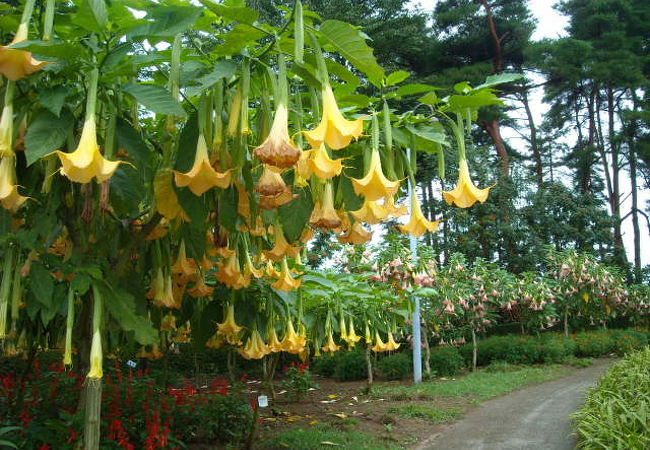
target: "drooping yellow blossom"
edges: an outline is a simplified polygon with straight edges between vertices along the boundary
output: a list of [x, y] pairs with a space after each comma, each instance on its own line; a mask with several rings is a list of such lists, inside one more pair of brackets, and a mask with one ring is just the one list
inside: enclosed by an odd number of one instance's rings
[[191, 296], [195, 298], [208, 297], [212, 295], [214, 291], [214, 287], [211, 287], [205, 284], [204, 277], [200, 276], [198, 280], [194, 286], [186, 292]]
[[391, 181], [386, 178], [383, 173], [381, 164], [380, 155], [378, 150], [373, 150], [372, 153], [369, 166], [364, 177], [360, 179], [352, 179], [354, 191], [358, 195], [364, 196], [367, 200], [376, 201], [382, 198], [392, 196], [396, 193], [400, 185], [399, 181]]
[[234, 304], [230, 303], [228, 306], [224, 322], [217, 324], [219, 334], [227, 336], [234, 336], [238, 334], [243, 328], [236, 324], [235, 320], [234, 311]]
[[0, 120], [0, 157], [12, 157], [16, 154], [14, 153], [13, 140], [13, 104], [10, 102], [4, 106]]
[[458, 207], [463, 208], [468, 208], [475, 204], [477, 201], [482, 203], [487, 200], [491, 187], [480, 189], [473, 184], [469, 171], [468, 165], [466, 159], [461, 159], [459, 162], [459, 178], [456, 187], [451, 191], [443, 191], [443, 197], [448, 204], [453, 204]]
[[169, 331], [175, 330], [176, 328], [176, 318], [175, 316], [171, 314], [167, 314], [161, 319], [161, 323], [160, 330], [164, 332]]
[[267, 277], [270, 278], [279, 278], [281, 274], [282, 273], [275, 268], [270, 260], [267, 260], [264, 272]]
[[250, 202], [250, 198], [248, 193], [244, 185], [240, 183], [236, 183], [237, 190], [238, 194], [238, 204], [237, 206], [238, 214], [246, 218], [250, 218], [251, 213]]
[[340, 175], [343, 169], [343, 159], [331, 159], [324, 144], [321, 145], [311, 150], [311, 155], [309, 162], [312, 173], [322, 180], [327, 180], [336, 176]]
[[329, 181], [325, 186], [323, 196], [320, 202], [317, 202], [312, 212], [309, 222], [310, 225], [317, 228], [334, 229], [341, 226], [342, 222], [338, 214], [334, 208], [333, 199], [333, 191], [331, 183]]
[[279, 279], [275, 282], [270, 285], [277, 290], [286, 292], [300, 288], [301, 283], [301, 279], [294, 279], [290, 271], [285, 257], [282, 261], [282, 269], [280, 273]]
[[231, 170], [221, 173], [216, 171], [212, 166], [209, 158], [207, 145], [204, 135], [200, 134], [198, 139], [196, 152], [193, 166], [189, 172], [185, 173], [174, 171], [176, 185], [180, 187], [188, 187], [195, 195], [199, 196], [214, 187], [225, 189], [231, 184]]
[[340, 335], [340, 339], [344, 341], [348, 340], [347, 339], [347, 328], [345, 320], [342, 314], [341, 314], [339, 322]]
[[272, 325], [269, 330], [268, 343], [268, 347], [271, 352], [278, 352], [282, 351], [282, 345], [278, 338], [275, 328]]
[[267, 138], [260, 146], [255, 149], [254, 154], [264, 163], [280, 168], [288, 168], [294, 166], [299, 160], [301, 155], [301, 151], [295, 147], [289, 136], [288, 129], [288, 110], [286, 105], [280, 103], [277, 108], [271, 129]]
[[282, 341], [282, 350], [286, 352], [294, 354], [298, 354], [303, 351], [306, 344], [306, 337], [302, 334], [300, 335], [296, 333], [292, 322], [290, 318], [287, 321], [287, 323], [284, 337]]
[[110, 161], [102, 156], [97, 140], [95, 119], [93, 114], [93, 116], [85, 120], [80, 140], [78, 146], [75, 151], [68, 153], [60, 151], [55, 152], [61, 162], [62, 166], [60, 172], [72, 181], [80, 183], [90, 183], [94, 177], [101, 183], [111, 178], [122, 161]]
[[0, 162], [0, 202], [5, 209], [15, 211], [26, 201], [28, 197], [20, 195], [18, 191], [18, 187], [15, 182], [15, 158], [11, 156], [4, 156]]
[[221, 335], [217, 332], [210, 337], [206, 343], [206, 347], [214, 349], [218, 349], [222, 347], [223, 347], [225, 341], [224, 340], [223, 336]]
[[277, 170], [268, 165], [263, 165], [263, 171], [262, 175], [255, 186], [254, 190], [264, 196], [274, 196], [286, 192], [288, 188], [281, 175]]
[[291, 189], [287, 185], [286, 190], [276, 195], [267, 196], [262, 194], [260, 197], [259, 205], [261, 209], [270, 210], [276, 209], [281, 206], [286, 204], [299, 196], [294, 194]]
[[275, 239], [274, 243], [274, 247], [270, 250], [263, 252], [264, 256], [270, 260], [276, 262], [287, 256], [294, 258], [300, 251], [302, 247], [294, 247], [289, 244], [286, 239], [282, 228], [278, 223], [274, 227], [274, 235]]
[[408, 213], [408, 209], [406, 205], [397, 206], [395, 202], [395, 195], [389, 196], [385, 198], [384, 202], [383, 207], [387, 212], [389, 217], [400, 217], [405, 215]]
[[264, 275], [263, 270], [255, 268], [255, 267], [248, 252], [247, 251], [245, 255], [244, 272], [244, 277], [249, 279], [253, 277], [257, 279], [261, 278]]
[[386, 209], [376, 201], [372, 201], [366, 198], [362, 206], [359, 210], [353, 211], [351, 213], [358, 221], [363, 222], [369, 224], [377, 224], [387, 219], [388, 217], [388, 213]]
[[189, 222], [190, 220], [180, 204], [176, 193], [173, 186], [173, 171], [164, 169], [157, 172], [154, 178], [154, 188], [155, 208], [159, 213], [169, 220], [179, 217], [184, 221]]
[[345, 243], [355, 245], [360, 245], [367, 242], [371, 240], [373, 232], [365, 230], [362, 225], [361, 222], [357, 221], [352, 226], [346, 233], [338, 237], [338, 242]]
[[328, 337], [327, 344], [321, 348], [322, 351], [327, 352], [335, 352], [339, 350], [340, 348], [334, 341], [331, 330], [328, 333]]
[[338, 150], [347, 147], [353, 139], [357, 139], [363, 134], [363, 117], [355, 120], [349, 121], [344, 118], [338, 107], [333, 91], [328, 83], [324, 83], [322, 92], [323, 102], [323, 111], [320, 124], [313, 130], [304, 132], [312, 148], [318, 148], [322, 143], [326, 143], [331, 149]]
[[96, 378], [98, 379], [103, 377], [103, 356], [101, 338], [101, 331], [98, 329], [96, 329], [93, 334], [91, 345], [90, 360], [90, 369], [87, 375], [88, 378]]
[[307, 243], [313, 239], [314, 235], [315, 234], [313, 229], [308, 227], [304, 229], [301, 235], [300, 240], [302, 243]]
[[218, 268], [216, 275], [216, 279], [225, 285], [236, 290], [246, 287], [250, 284], [250, 279], [247, 280], [241, 271], [238, 257], [236, 253], [231, 256], [232, 257], [227, 258], [226, 263], [220, 262], [217, 264]]
[[350, 318], [349, 323], [348, 331], [346, 339], [345, 339], [349, 346], [349, 347], [353, 347], [361, 338], [360, 336], [356, 335], [356, 332], [354, 326], [354, 322], [352, 318]]
[[182, 240], [180, 245], [177, 259], [171, 268], [171, 271], [178, 283], [183, 284], [190, 282], [197, 281], [198, 277], [198, 273], [197, 272], [198, 268], [193, 258], [187, 258], [186, 253], [186, 248], [184, 240]]
[[388, 331], [388, 339], [385, 345], [386, 350], [388, 351], [392, 351], [396, 350], [402, 345], [396, 342], [395, 341], [392, 332]]
[[378, 331], [376, 331], [375, 334], [375, 344], [371, 349], [372, 351], [377, 352], [383, 352], [388, 350], [385, 343], [382, 340], [380, 336]]
[[431, 232], [435, 232], [439, 229], [440, 220], [434, 221], [430, 221], [423, 215], [419, 201], [414, 192], [411, 192], [411, 215], [408, 224], [404, 225], [399, 225], [398, 227], [403, 234], [409, 234], [418, 238], [428, 231]]
[[48, 63], [39, 61], [33, 58], [31, 52], [16, 49], [6, 48], [12, 45], [27, 40], [28, 36], [28, 23], [21, 23], [18, 28], [16, 33], [11, 43], [7, 46], [0, 46], [0, 72], [11, 81], [16, 81], [43, 68]]
[[312, 171], [310, 159], [311, 159], [312, 150], [306, 150], [302, 151], [299, 159], [295, 167], [294, 174], [294, 185], [297, 187], [305, 187], [308, 185], [308, 181], [312, 175]]
[[269, 349], [268, 348], [262, 339], [257, 329], [255, 329], [251, 334], [244, 347], [244, 348], [238, 350], [241, 355], [246, 359], [261, 359], [269, 353]]

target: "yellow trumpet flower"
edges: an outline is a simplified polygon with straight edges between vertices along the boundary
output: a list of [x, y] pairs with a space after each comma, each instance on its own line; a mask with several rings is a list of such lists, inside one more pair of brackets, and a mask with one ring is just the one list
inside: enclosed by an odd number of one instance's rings
[[306, 344], [306, 337], [301, 333], [300, 335], [296, 333], [291, 320], [290, 317], [287, 321], [285, 335], [282, 341], [282, 350], [286, 352], [294, 354], [298, 354], [303, 351]]
[[274, 246], [271, 250], [263, 251], [264, 256], [270, 260], [276, 262], [287, 256], [294, 258], [301, 251], [301, 247], [295, 247], [290, 245], [285, 238], [282, 227], [278, 224], [273, 227], [275, 237]]
[[244, 276], [250, 280], [251, 276], [257, 279], [261, 278], [264, 275], [263, 270], [255, 268], [255, 267], [248, 252], [247, 251], [245, 255], [244, 272]]
[[308, 185], [308, 181], [312, 175], [311, 161], [312, 150], [306, 150], [302, 151], [299, 159], [294, 169], [295, 173], [294, 178], [294, 186], [299, 187], [305, 187]]
[[419, 201], [413, 191], [411, 197], [411, 209], [412, 207], [409, 223], [405, 225], [399, 225], [398, 227], [403, 234], [409, 234], [418, 238], [428, 231], [431, 232], [435, 232], [438, 230], [441, 220], [434, 221], [430, 221], [423, 215]]
[[15, 155], [13, 145], [13, 104], [10, 102], [4, 106], [0, 120], [0, 157], [11, 157]]
[[267, 346], [264, 342], [259, 333], [258, 330], [254, 330], [251, 334], [244, 348], [243, 349], [239, 349], [239, 353], [246, 359], [261, 359], [269, 353], [269, 350]]
[[264, 196], [274, 196], [286, 192], [288, 188], [281, 175], [277, 170], [272, 168], [272, 166], [264, 164], [263, 167], [263, 171], [262, 175], [255, 186], [254, 190]]
[[225, 342], [224, 338], [218, 332], [214, 334], [210, 337], [210, 339], [205, 343], [206, 347], [214, 349], [217, 349], [222, 348]]
[[6, 48], [14, 44], [27, 40], [28, 36], [28, 23], [21, 23], [19, 26], [13, 39], [9, 46], [0, 46], [0, 72], [11, 81], [16, 81], [43, 68], [48, 63], [39, 61], [33, 58], [31, 52], [15, 49]]
[[98, 379], [103, 377], [103, 356], [101, 338], [101, 331], [98, 329], [94, 331], [91, 344], [90, 361], [90, 369], [87, 375], [88, 378], [96, 378]]
[[198, 139], [196, 152], [193, 166], [189, 172], [185, 173], [174, 171], [176, 185], [180, 187], [188, 187], [195, 195], [199, 196], [214, 187], [225, 189], [231, 184], [231, 170], [221, 173], [216, 171], [212, 166], [209, 158], [207, 145], [204, 135], [200, 134]]
[[86, 120], [85, 120], [80, 140], [77, 149], [70, 153], [59, 151], [54, 152], [60, 159], [62, 165], [60, 172], [72, 181], [80, 183], [88, 183], [95, 177], [99, 183], [101, 183], [111, 178], [122, 161], [110, 161], [102, 156], [97, 140], [95, 119], [94, 115]]
[[331, 159], [324, 144], [322, 144], [311, 151], [311, 155], [309, 162], [312, 173], [322, 180], [327, 180], [336, 176], [340, 175], [343, 169], [343, 159]]
[[268, 347], [270, 351], [275, 353], [278, 352], [282, 351], [282, 345], [278, 338], [276, 331], [274, 327], [270, 327], [268, 339]]
[[395, 202], [395, 195], [389, 196], [385, 198], [384, 202], [383, 207], [387, 212], [389, 217], [398, 217], [406, 215], [408, 213], [408, 209], [406, 205], [397, 206]]
[[391, 181], [386, 178], [383, 173], [381, 164], [380, 155], [378, 150], [373, 150], [368, 170], [363, 178], [359, 179], [352, 179], [354, 191], [358, 195], [364, 196], [367, 200], [376, 201], [384, 197], [393, 196], [397, 191], [400, 185], [399, 181]]
[[354, 326], [354, 321], [350, 317], [348, 331], [346, 341], [350, 347], [353, 347], [361, 338], [360, 336], [356, 335], [356, 332]]
[[397, 350], [400, 346], [402, 344], [395, 342], [392, 332], [388, 331], [388, 339], [385, 345], [386, 350], [391, 351]]
[[227, 336], [234, 336], [238, 334], [238, 333], [244, 328], [236, 324], [234, 313], [234, 304], [230, 303], [228, 306], [224, 322], [217, 324], [219, 334]]
[[214, 287], [211, 287], [205, 284], [204, 277], [203, 279], [202, 275], [196, 283], [195, 286], [188, 290], [187, 293], [191, 296], [195, 298], [208, 297], [212, 295], [214, 291]]
[[198, 268], [193, 258], [187, 258], [186, 253], [186, 249], [184, 240], [182, 240], [180, 245], [177, 259], [171, 268], [171, 271], [177, 281], [181, 284], [187, 284], [185, 283], [196, 281], [198, 278], [197, 270]]
[[272, 126], [268, 136], [262, 144], [254, 150], [254, 155], [265, 163], [280, 168], [288, 168], [293, 166], [297, 163], [301, 156], [301, 151], [294, 146], [289, 136], [288, 129], [288, 111], [287, 106], [281, 103], [277, 108]]
[[154, 178], [154, 189], [155, 207], [158, 212], [169, 220], [179, 217], [184, 221], [189, 222], [190, 220], [180, 204], [176, 193], [173, 187], [173, 171], [164, 169], [157, 172]]
[[341, 314], [339, 322], [340, 334], [340, 339], [344, 341], [347, 341], [347, 329], [345, 320], [342, 314]]
[[279, 278], [281, 274], [282, 273], [275, 268], [270, 260], [266, 260], [266, 266], [264, 272], [265, 276], [269, 278]]
[[352, 226], [346, 233], [338, 237], [338, 241], [341, 243], [345, 243], [355, 245], [360, 245], [365, 243], [371, 240], [373, 232], [365, 230], [360, 222], [356, 221]]
[[375, 344], [371, 349], [372, 351], [377, 352], [384, 352], [388, 350], [387, 346], [386, 345], [382, 340], [380, 336], [378, 331], [376, 331], [375, 334]]
[[216, 275], [216, 279], [227, 286], [237, 290], [245, 287], [250, 284], [250, 279], [247, 280], [244, 276], [241, 271], [237, 254], [235, 252], [231, 257], [227, 258], [226, 263], [220, 262], [217, 264], [218, 268]]
[[17, 211], [28, 198], [19, 194], [18, 187], [15, 183], [15, 158], [11, 156], [4, 156], [0, 162], [0, 202], [3, 208], [12, 211]]
[[330, 148], [337, 150], [347, 147], [353, 139], [357, 139], [363, 134], [363, 117], [355, 120], [350, 121], [346, 120], [338, 108], [334, 94], [329, 84], [324, 82], [322, 91], [323, 103], [323, 112], [320, 124], [313, 130], [303, 132], [307, 138], [312, 148], [317, 148], [323, 143], [328, 144]]
[[326, 345], [321, 348], [322, 351], [327, 352], [335, 352], [339, 350], [340, 348], [334, 341], [331, 330], [328, 333], [328, 340]]
[[375, 201], [370, 200], [366, 198], [362, 206], [359, 210], [353, 211], [351, 213], [358, 221], [363, 222], [369, 224], [377, 224], [387, 219], [388, 217], [388, 211], [381, 205], [380, 205]]
[[176, 329], [177, 328], [176, 323], [176, 318], [173, 314], [168, 314], [162, 318], [161, 321], [161, 325], [160, 330], [163, 331], [171, 331]]
[[487, 200], [490, 190], [493, 186], [483, 189], [478, 189], [473, 183], [469, 171], [468, 165], [466, 159], [461, 159], [459, 162], [459, 178], [456, 187], [451, 191], [443, 191], [443, 196], [446, 202], [451, 205], [452, 204], [460, 208], [469, 208], [477, 202], [483, 203]]
[[333, 192], [331, 183], [329, 181], [325, 186], [322, 200], [316, 204], [310, 218], [309, 223], [312, 226], [317, 228], [334, 229], [341, 226], [342, 222], [338, 214], [334, 208], [333, 199]]
[[286, 292], [297, 289], [301, 286], [301, 280], [293, 278], [288, 266], [287, 261], [285, 256], [282, 262], [282, 268], [279, 279], [275, 282], [270, 285], [277, 290]]
[[261, 195], [259, 205], [261, 209], [270, 210], [276, 209], [281, 206], [288, 203], [294, 199], [298, 197], [298, 195], [294, 194], [288, 186], [287, 186], [285, 191], [278, 194], [269, 196]]

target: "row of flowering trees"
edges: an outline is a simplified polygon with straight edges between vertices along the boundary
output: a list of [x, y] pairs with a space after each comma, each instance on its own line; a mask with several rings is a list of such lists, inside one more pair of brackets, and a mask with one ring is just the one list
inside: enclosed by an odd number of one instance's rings
[[[4, 94], [0, 127], [0, 235], [3, 262], [0, 292], [0, 339], [6, 352], [23, 346], [32, 359], [39, 348], [59, 347], [65, 365], [87, 374], [82, 409], [86, 412], [85, 448], [98, 448], [104, 355], [130, 351], [138, 344], [140, 356], [158, 358], [176, 342], [229, 347], [248, 359], [261, 359], [282, 351], [306, 356], [310, 348], [334, 350], [333, 331], [345, 324], [344, 336], [353, 343], [357, 327], [375, 337], [380, 350], [380, 332], [388, 342], [396, 321], [377, 303], [358, 321], [337, 302], [331, 302], [310, 321], [305, 302], [318, 297], [314, 290], [303, 298], [301, 287], [308, 242], [318, 230], [334, 231], [342, 242], [357, 244], [371, 240], [370, 225], [409, 214], [402, 231], [417, 236], [437, 229], [438, 222], [426, 220], [414, 195], [411, 210], [397, 206], [405, 193], [406, 180], [415, 181], [417, 150], [436, 154], [444, 175], [444, 152], [453, 153], [459, 163], [457, 188], [444, 193], [446, 201], [464, 209], [487, 199], [490, 188], [480, 189], [473, 184], [466, 160], [465, 139], [480, 106], [500, 104], [494, 86], [518, 78], [510, 74], [491, 78], [476, 88], [462, 82], [442, 97], [435, 86], [405, 83], [410, 74], [400, 71], [388, 74], [377, 63], [363, 33], [345, 22], [322, 19], [296, 1], [293, 8], [285, 9], [280, 27], [268, 25], [242, 0], [188, 1], [23, 0], [18, 8], [1, 8], [0, 31], [7, 45], [0, 46], [1, 88]], [[406, 97], [428, 107], [409, 111], [396, 111], [396, 101]]]

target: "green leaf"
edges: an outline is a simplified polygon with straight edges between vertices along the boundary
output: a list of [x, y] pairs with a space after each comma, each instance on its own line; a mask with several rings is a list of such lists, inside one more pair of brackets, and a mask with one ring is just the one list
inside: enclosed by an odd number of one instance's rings
[[402, 82], [405, 80], [410, 77], [410, 73], [403, 71], [400, 70], [392, 73], [387, 76], [385, 82], [386, 86], [393, 86]]
[[403, 96], [419, 94], [439, 89], [433, 86], [428, 85], [424, 84], [419, 84], [409, 84], [399, 87], [396, 92], [399, 96]]
[[146, 194], [146, 190], [141, 176], [133, 167], [126, 165], [121, 165], [111, 179], [110, 199], [111, 204], [117, 216], [137, 215], [142, 201]]
[[218, 4], [211, 0], [200, 0], [201, 3], [216, 14], [231, 21], [252, 25], [257, 20], [259, 16], [258, 12], [249, 8], [223, 5], [224, 4]]
[[301, 189], [297, 198], [285, 205], [279, 207], [279, 217], [282, 224], [285, 236], [289, 242], [294, 242], [298, 240], [312, 213], [314, 206], [312, 196], [310, 191], [306, 189]]
[[520, 73], [499, 73], [501, 74], [492, 75], [488, 76], [483, 84], [475, 87], [474, 90], [478, 90], [495, 86], [502, 84], [510, 83], [524, 78], [524, 75]]
[[25, 140], [26, 149], [25, 150], [27, 165], [30, 165], [49, 153], [61, 148], [64, 143], [68, 133], [72, 128], [74, 124], [74, 119], [69, 110], [64, 109], [59, 118], [48, 111], [43, 110], [37, 113], [36, 116], [28, 128]]
[[458, 113], [462, 113], [468, 109], [475, 110], [479, 109], [480, 107], [497, 104], [501, 104], [503, 102], [489, 89], [484, 89], [477, 91], [472, 91], [473, 93], [469, 95], [453, 95], [449, 97], [448, 102], [450, 110]]
[[235, 186], [231, 186], [223, 192], [220, 197], [219, 208], [219, 215], [222, 225], [231, 232], [235, 232], [237, 223], [238, 194]]
[[177, 188], [176, 191], [179, 201], [185, 211], [191, 219], [191, 226], [198, 228], [202, 228], [207, 219], [209, 211], [205, 201], [205, 196], [209, 194], [207, 193], [201, 196], [197, 196], [187, 188]]
[[377, 62], [372, 50], [366, 43], [366, 39], [364, 34], [350, 24], [336, 20], [327, 20], [321, 24], [319, 31], [322, 39], [326, 46], [332, 48], [338, 52], [343, 56], [359, 70], [368, 76], [368, 78], [374, 85], [379, 85], [384, 76], [384, 70]]
[[62, 42], [45, 42], [37, 40], [25, 41], [13, 44], [8, 48], [19, 49], [31, 52], [37, 57], [40, 56], [64, 59], [75, 59], [85, 52], [84, 51], [83, 47], [79, 45]]
[[223, 60], [216, 63], [213, 68], [212, 71], [196, 80], [199, 85], [197, 89], [202, 90], [209, 89], [222, 79], [230, 79], [235, 73], [237, 69], [237, 65], [231, 60]]
[[154, 5], [156, 4], [150, 4], [143, 9], [147, 9], [147, 14], [146, 19], [150, 22], [134, 29], [127, 37], [171, 37], [184, 32], [192, 26], [202, 14], [201, 8], [189, 5], [181, 6], [172, 6], [168, 4]]
[[116, 288], [112, 289], [106, 282], [97, 282], [96, 286], [100, 292], [104, 300], [104, 304], [108, 312], [119, 324], [123, 330], [135, 332], [135, 339], [142, 345], [150, 345], [159, 342], [157, 330], [153, 328], [149, 320], [145, 317], [136, 314], [135, 309], [135, 298], [128, 292]]
[[54, 281], [50, 273], [40, 261], [34, 261], [30, 271], [29, 281], [30, 289], [37, 301], [46, 308], [52, 307], [53, 303]]
[[435, 91], [432, 91], [419, 98], [418, 101], [421, 103], [429, 105], [435, 105], [441, 102], [437, 95]]
[[116, 137], [118, 148], [122, 148], [127, 152], [128, 156], [134, 160], [138, 168], [143, 168], [148, 167], [152, 156], [152, 152], [143, 139], [140, 133], [133, 128], [129, 122], [119, 117], [116, 124]]
[[137, 101], [148, 109], [155, 113], [162, 114], [171, 115], [183, 118], [187, 115], [181, 104], [173, 98], [168, 90], [160, 86], [148, 84], [129, 84], [121, 86], [123, 91], [133, 96]]
[[79, 296], [83, 296], [88, 290], [90, 286], [90, 278], [85, 274], [81, 272], [77, 272], [75, 278], [71, 281], [71, 286], [74, 292]]
[[108, 22], [108, 14], [106, 6], [105, 0], [87, 0], [87, 3], [96, 21], [100, 28], [105, 29]]
[[216, 53], [222, 56], [233, 55], [239, 52], [251, 43], [267, 35], [268, 34], [258, 29], [246, 24], [238, 24], [229, 32], [224, 35], [220, 36], [223, 39], [224, 43], [216, 48]]
[[191, 170], [195, 157], [199, 134], [199, 130], [198, 117], [197, 113], [192, 113], [184, 125], [179, 140], [180, 144], [176, 155], [174, 169], [181, 172], [187, 172]]
[[67, 96], [71, 93], [69, 89], [63, 86], [56, 86], [55, 88], [43, 89], [39, 92], [38, 99], [40, 104], [45, 108], [52, 112], [55, 116], [59, 117]]

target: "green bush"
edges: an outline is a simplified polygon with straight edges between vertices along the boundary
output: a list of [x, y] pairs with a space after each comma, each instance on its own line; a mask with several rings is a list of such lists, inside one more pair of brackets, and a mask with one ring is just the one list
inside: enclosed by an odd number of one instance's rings
[[603, 356], [615, 352], [616, 348], [616, 344], [612, 337], [612, 333], [607, 331], [594, 331], [590, 332], [583, 332], [572, 335], [576, 346], [575, 355], [579, 357], [594, 357]]
[[387, 380], [400, 380], [405, 378], [412, 373], [412, 360], [411, 356], [407, 351], [383, 357], [377, 364], [377, 369], [381, 377]]
[[578, 447], [588, 449], [614, 448], [619, 449], [650, 449], [650, 427], [648, 427], [648, 413], [650, 409], [650, 347], [644, 349], [630, 354], [610, 369], [589, 394], [583, 408], [573, 415], [575, 427], [580, 439]]
[[634, 330], [617, 330], [612, 332], [612, 337], [615, 347], [615, 352], [619, 355], [624, 355], [632, 351], [639, 350], [648, 345], [648, 334], [646, 333]]
[[362, 380], [367, 377], [367, 369], [364, 351], [345, 351], [337, 353], [335, 357], [336, 363], [334, 373], [334, 378], [339, 381], [353, 381]]
[[326, 353], [314, 359], [314, 361], [311, 367], [312, 372], [325, 377], [332, 377], [335, 371], [337, 359], [336, 360], [335, 354]]
[[452, 376], [458, 373], [463, 367], [465, 363], [464, 359], [457, 348], [452, 346], [437, 347], [431, 351], [430, 364], [432, 370], [439, 376]]

